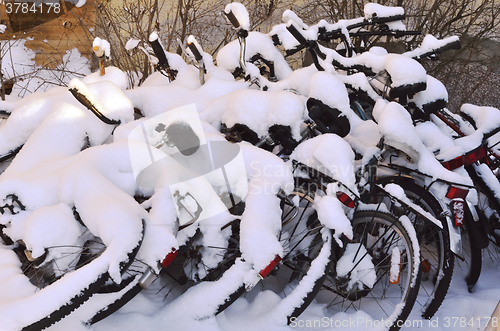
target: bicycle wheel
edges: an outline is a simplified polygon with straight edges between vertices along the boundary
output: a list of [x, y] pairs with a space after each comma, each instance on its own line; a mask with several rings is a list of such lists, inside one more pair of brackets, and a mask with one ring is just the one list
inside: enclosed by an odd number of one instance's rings
[[[386, 326], [392, 331], [399, 330], [404, 323], [412, 309], [418, 294], [420, 280], [418, 250], [404, 226], [391, 214], [375, 211], [361, 211], [355, 213], [352, 222], [354, 238], [348, 245], [346, 252], [331, 267], [323, 287], [324, 291], [318, 295], [318, 301], [326, 301], [328, 312], [335, 313], [341, 312], [352, 313], [361, 309], [375, 320], [375, 324]], [[328, 293], [335, 295], [333, 301]], [[372, 321], [367, 321], [367, 329]]]
[[[470, 235], [470, 231], [475, 231], [469, 226], [469, 228], [466, 224], [462, 232], [462, 244], [463, 260], [458, 262], [457, 265], [460, 269], [464, 270], [468, 273], [465, 278], [467, 285], [468, 291], [472, 293], [473, 289], [479, 278], [481, 273], [482, 265], [482, 249], [478, 247], [473, 236]], [[469, 216], [465, 217], [472, 217], [468, 211]]]
[[[34, 289], [30, 296], [21, 297], [22, 301], [44, 297], [49, 299], [53, 296], [73, 296], [57, 307], [51, 304], [47, 307], [37, 306], [41, 310], [29, 315], [21, 321], [14, 321], [15, 328], [25, 330], [43, 330], [67, 316], [84, 303], [107, 282], [111, 279], [108, 271], [102, 268], [102, 262], [107, 261], [104, 256], [109, 248], [97, 237], [92, 234], [88, 229], [83, 230], [78, 242], [82, 242], [81, 246], [73, 245], [60, 245], [46, 248], [45, 254], [34, 259], [22, 241], [13, 242], [0, 228], [1, 236], [4, 245], [0, 245], [0, 250], [3, 257], [2, 262], [17, 263], [23, 275], [28, 279], [29, 283], [23, 281], [16, 275], [18, 282], [22, 281], [24, 287], [29, 286]], [[142, 242], [143, 231], [139, 240], [128, 254], [119, 262], [120, 273], [124, 273], [130, 265], [138, 251]], [[58, 250], [64, 252], [53, 256], [53, 250]], [[77, 281], [78, 286], [73, 285], [71, 281]]]
[[488, 235], [489, 241], [489, 245], [483, 252], [484, 258], [488, 257], [492, 262], [499, 263], [500, 261], [500, 217], [497, 211], [490, 203], [488, 197], [484, 194], [482, 192], [478, 192], [479, 197], [479, 201], [477, 207], [478, 214], [485, 220], [486, 226], [486, 231]]
[[[195, 233], [184, 245], [180, 247], [176, 256], [168, 266], [160, 271], [159, 275], [154, 281], [154, 285], [145, 289], [138, 281], [150, 268], [137, 259], [127, 271], [128, 278], [120, 284], [114, 284], [101, 288], [98, 293], [112, 297], [111, 302], [94, 315], [86, 324], [91, 325], [97, 323], [117, 311], [141, 292], [147, 296], [163, 295], [165, 302], [169, 302], [179, 297], [189, 289], [199, 283], [209, 281], [216, 281], [232, 266], [240, 255], [239, 246], [239, 222], [233, 222], [222, 228], [221, 231], [226, 231], [229, 236], [226, 245], [220, 246], [213, 245], [207, 246], [203, 245], [203, 233], [198, 229]], [[203, 254], [218, 258], [219, 262], [216, 266], [210, 266], [204, 263]], [[219, 312], [224, 310], [220, 308]]]
[[404, 178], [396, 178], [395, 181], [404, 191], [407, 197], [413, 202], [428, 212], [437, 219], [441, 221], [442, 230], [426, 222], [421, 220], [419, 216], [412, 212], [407, 210], [403, 211], [396, 207], [390, 207], [390, 210], [398, 215], [404, 214], [408, 216], [415, 228], [420, 247], [422, 270], [422, 276], [420, 287], [419, 296], [416, 301], [416, 304], [421, 306], [422, 312], [422, 317], [428, 319], [432, 318], [442, 304], [450, 286], [454, 268], [454, 255], [450, 248], [450, 241], [447, 221], [443, 216], [443, 210], [440, 204], [432, 194], [427, 190], [423, 188], [410, 179]]
[[249, 302], [253, 302], [262, 291], [268, 291], [273, 292], [279, 297], [278, 304], [273, 312], [277, 312], [278, 316], [286, 316], [288, 325], [292, 322], [307, 308], [321, 288], [326, 276], [326, 271], [330, 263], [332, 236], [330, 231], [321, 224], [314, 206], [314, 198], [316, 194], [324, 194], [320, 185], [297, 177], [295, 189], [288, 198], [282, 201], [282, 228], [279, 235], [279, 240], [282, 244], [284, 256], [281, 261], [268, 276], [260, 281], [255, 287], [248, 291], [243, 287], [228, 298], [223, 308], [223, 310], [241, 296], [245, 297]]

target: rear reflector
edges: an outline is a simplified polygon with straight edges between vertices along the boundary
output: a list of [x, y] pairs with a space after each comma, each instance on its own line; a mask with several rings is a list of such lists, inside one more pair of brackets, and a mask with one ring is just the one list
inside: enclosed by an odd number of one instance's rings
[[464, 221], [464, 217], [465, 203], [463, 199], [456, 199], [451, 202], [451, 210], [453, 214], [453, 216], [454, 226], [459, 227], [463, 227]]
[[454, 170], [464, 165], [464, 155], [461, 155], [461, 156], [445, 162], [442, 162], [443, 167], [444, 167], [449, 170]]
[[454, 187], [450, 185], [448, 191], [446, 195], [447, 198], [452, 199], [458, 198], [463, 199], [465, 199], [467, 195], [469, 190], [467, 189], [462, 189]]
[[259, 272], [259, 274], [262, 279], [266, 277], [276, 266], [281, 260], [281, 257], [277, 254], [276, 253], [275, 259], [268, 264], [264, 269]]
[[476, 149], [464, 155], [464, 165], [470, 165], [476, 162], [477, 161], [484, 159], [486, 156], [486, 150], [484, 144]]
[[178, 254], [178, 250], [177, 250], [174, 248], [172, 248], [172, 251], [166, 255], [166, 256], [162, 262], [161, 263], [161, 264], [163, 268], [167, 268], [170, 264], [175, 258]]
[[431, 266], [432, 266], [428, 259], [425, 259], [421, 261], [421, 266], [422, 272], [427, 273], [429, 273], [431, 270]]
[[353, 200], [346, 194], [344, 192], [338, 191], [337, 193], [336, 191], [337, 198], [346, 206], [350, 208], [354, 208], [355, 206], [355, 204]]

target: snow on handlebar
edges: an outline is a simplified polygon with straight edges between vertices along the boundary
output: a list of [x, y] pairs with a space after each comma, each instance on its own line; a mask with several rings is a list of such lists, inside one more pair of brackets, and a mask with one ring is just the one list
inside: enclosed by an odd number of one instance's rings
[[243, 4], [234, 2], [227, 5], [226, 6], [223, 13], [228, 20], [233, 26], [236, 29], [247, 31], [249, 31], [250, 27], [249, 15], [247, 10]]
[[118, 120], [111, 119], [104, 115], [102, 109], [91, 93], [83, 82], [75, 78], [69, 83], [69, 90], [76, 99], [84, 106], [88, 109], [95, 115], [103, 122], [110, 125], [120, 125], [122, 121]]
[[460, 39], [456, 36], [449, 37], [442, 39], [438, 39], [433, 36], [429, 34], [425, 37], [420, 46], [412, 51], [403, 53], [404, 56], [410, 57], [416, 60], [419, 60], [426, 57], [431, 57], [444, 52], [445, 51], [453, 49], [457, 50], [461, 48]]

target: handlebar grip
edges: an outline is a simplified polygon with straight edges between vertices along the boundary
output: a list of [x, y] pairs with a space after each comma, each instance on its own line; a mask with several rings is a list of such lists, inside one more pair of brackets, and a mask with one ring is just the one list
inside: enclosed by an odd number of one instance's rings
[[302, 45], [306, 47], [308, 47], [309, 44], [305, 37], [302, 35], [296, 27], [294, 22], [291, 21], [286, 27], [287, 29], [298, 42]]
[[203, 61], [202, 60], [202, 56], [199, 51], [195, 44], [194, 43], [190, 43], [188, 42], [187, 46], [188, 46], [190, 50], [193, 54], [197, 62]]
[[152, 41], [150, 40], [149, 42], [155, 54], [159, 61], [158, 65], [163, 68], [167, 68], [170, 67], [163, 48], [158, 40], [159, 39], [156, 39]]
[[240, 24], [238, 20], [232, 11], [228, 11], [230, 12], [228, 13], [225, 11], [223, 11], [223, 13], [234, 27], [235, 28], [237, 29], [240, 28]]
[[457, 50], [461, 48], [461, 44], [459, 40], [455, 40], [443, 46], [428, 52], [413, 57], [413, 58], [418, 60], [423, 58], [430, 57], [434, 55], [443, 53], [445, 51], [454, 49]]
[[320, 28], [318, 32], [318, 40], [322, 40], [327, 41], [334, 39], [341, 39], [345, 36], [344, 35], [339, 27], [339, 29], [331, 30], [329, 30], [329, 31], [324, 28]]
[[405, 20], [405, 14], [401, 14], [399, 15], [390, 16], [386, 17], [382, 17], [376, 16], [371, 19], [372, 23], [377, 24], [382, 24], [390, 22]]
[[69, 90], [75, 98], [76, 99], [84, 106], [88, 109], [103, 122], [106, 124], [111, 125], [120, 125], [122, 121], [118, 120], [111, 119], [104, 115], [85, 95], [78, 90], [78, 86], [74, 86], [76, 87], [69, 88]]
[[483, 139], [487, 139], [490, 138], [500, 132], [500, 127], [498, 127], [489, 132], [485, 134], [484, 133]]
[[461, 48], [461, 45], [460, 40], [456, 40], [442, 47], [437, 50], [437, 53], [441, 53], [448, 50], [457, 50]]

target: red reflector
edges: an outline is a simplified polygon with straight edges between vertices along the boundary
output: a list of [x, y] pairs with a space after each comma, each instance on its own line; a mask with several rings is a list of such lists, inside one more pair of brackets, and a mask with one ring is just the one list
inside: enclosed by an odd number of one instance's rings
[[355, 206], [354, 201], [346, 194], [344, 192], [338, 191], [336, 194], [339, 200], [346, 206], [350, 208], [354, 208]]
[[172, 252], [168, 253], [164, 259], [161, 263], [161, 264], [163, 268], [167, 268], [170, 264], [175, 258], [178, 254], [178, 250], [177, 250], [174, 248], [172, 248]]
[[451, 209], [453, 213], [454, 219], [454, 226], [458, 227], [462, 227], [464, 223], [464, 204], [465, 204], [464, 200], [460, 199], [456, 199], [451, 202]]
[[259, 275], [263, 278], [265, 278], [276, 266], [281, 260], [281, 257], [277, 254], [276, 253], [275, 259], [269, 263], [269, 265], [259, 272]]
[[431, 264], [428, 259], [425, 259], [421, 261], [421, 266], [422, 272], [427, 273], [429, 273], [431, 270], [432, 265]]
[[451, 186], [450, 186], [446, 195], [447, 198], [452, 199], [458, 198], [463, 199], [465, 199], [467, 195], [469, 190], [467, 189], [462, 189]]
[[470, 165], [486, 157], [486, 150], [484, 144], [476, 149], [464, 155], [464, 164], [466, 165]]
[[445, 162], [442, 162], [443, 167], [444, 167], [449, 170], [454, 170], [464, 165], [464, 155], [461, 155], [461, 156]]

